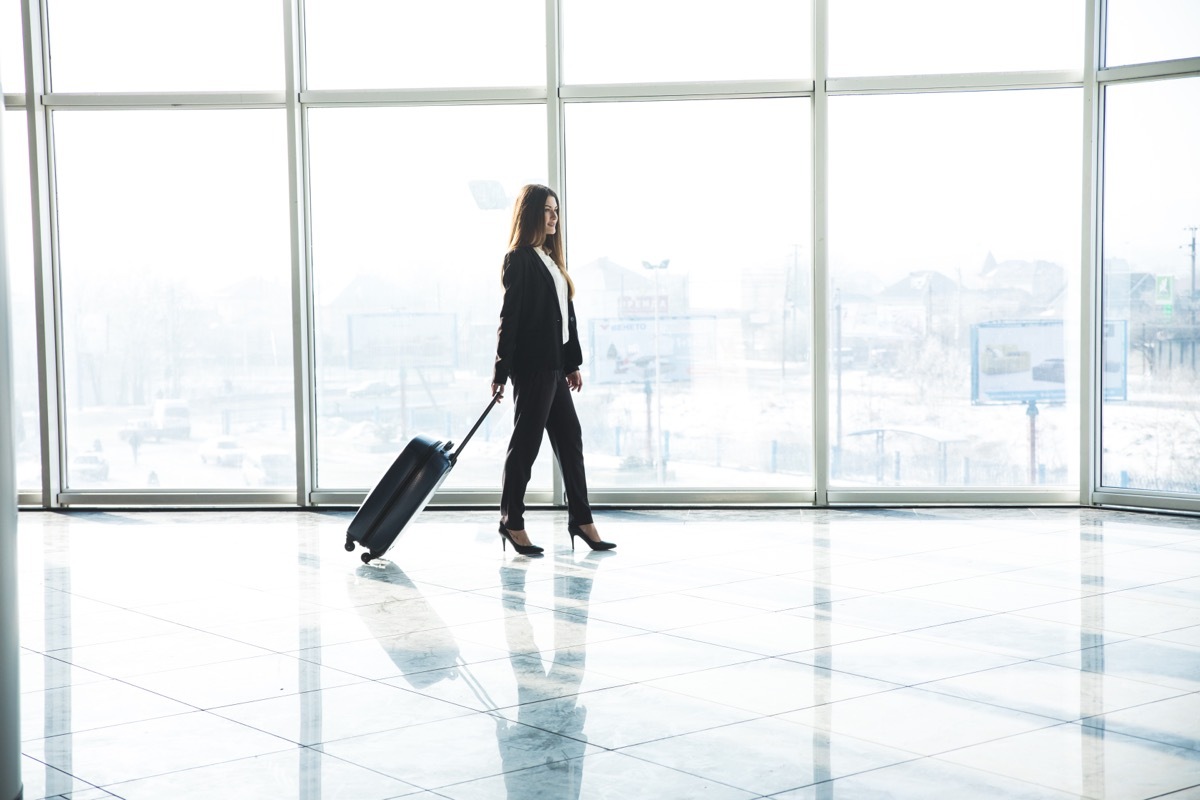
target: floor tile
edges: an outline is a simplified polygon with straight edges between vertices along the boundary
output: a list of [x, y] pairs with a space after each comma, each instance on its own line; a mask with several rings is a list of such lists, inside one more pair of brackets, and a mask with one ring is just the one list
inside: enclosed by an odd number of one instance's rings
[[1025, 617], [1090, 627], [1129, 637], [1150, 635], [1200, 625], [1200, 606], [1188, 606], [1137, 599], [1126, 592], [1116, 592], [1097, 596], [1024, 609], [1014, 613]]
[[771, 794], [829, 779], [905, 761], [916, 757], [913, 753], [888, 748], [848, 737], [834, 736], [775, 718], [764, 718], [747, 722], [656, 741], [623, 749], [618, 752], [762, 795]]
[[[935, 641], [1025, 659], [1039, 659], [1080, 650], [1093, 644], [1098, 631], [1077, 621], [1073, 624], [1023, 616], [1016, 613], [1000, 613], [984, 617], [935, 626], [911, 632], [913, 638]], [[1114, 641], [1131, 637], [1124, 634], [1105, 634], [1105, 641]]]
[[117, 678], [190, 667], [197, 667], [269, 654], [266, 650], [202, 631], [186, 629], [176, 633], [146, 637], [134, 640], [70, 648], [55, 652], [55, 657], [72, 664], [104, 675]]
[[939, 756], [945, 760], [1074, 794], [1080, 797], [1108, 800], [1142, 800], [1193, 786], [1200, 771], [1200, 752], [1071, 724], [1065, 724], [963, 749]]
[[764, 656], [775, 656], [882, 636], [882, 631], [846, 624], [832, 623], [823, 618], [817, 619], [779, 612], [769, 612], [736, 619], [711, 622], [671, 629], [668, 635], [742, 650]]
[[782, 659], [769, 658], [649, 681], [645, 685], [719, 703], [763, 715], [775, 715], [850, 698], [876, 694], [896, 689], [898, 685]]
[[86, 776], [89, 784], [101, 786], [252, 756], [292, 749], [294, 745], [278, 738], [204, 712], [193, 713], [121, 725], [26, 742], [22, 750], [32, 758], [77, 776]]
[[1192, 693], [1107, 713], [1082, 720], [1081, 724], [1088, 727], [1102, 728], [1109, 731], [1200, 751], [1200, 693]]
[[313, 745], [362, 734], [386, 731], [406, 726], [471, 714], [472, 709], [435, 699], [385, 683], [367, 681], [359, 683], [305, 692], [284, 697], [226, 706], [213, 710], [214, 714], [302, 745]]
[[202, 709], [206, 709], [294, 694], [303, 691], [360, 682], [359, 677], [286, 655], [272, 654], [210, 665], [130, 676], [124, 679], [129, 683]]
[[24, 693], [21, 697], [21, 729], [24, 737], [42, 738], [191, 712], [196, 709], [185, 704], [116, 680], [104, 681]]
[[1078, 800], [1080, 796], [1006, 778], [932, 758], [923, 758], [859, 773], [824, 783], [773, 795], [771, 800], [920, 800], [933, 797], [941, 797], [965, 800], [1000, 798], [1007, 800]]
[[781, 715], [777, 718], [798, 723], [827, 732], [835, 736], [846, 736], [924, 755], [932, 755], [1058, 724], [1058, 720], [912, 688], [906, 688], [859, 698], [841, 700]]
[[1043, 659], [1048, 663], [1099, 672], [1108, 675], [1142, 681], [1186, 691], [1200, 691], [1200, 648], [1151, 638], [1135, 638], [1102, 645], [1077, 652]]
[[22, 755], [21, 762], [23, 789], [22, 800], [43, 800], [49, 798], [85, 796], [85, 793], [103, 792], [99, 797], [105, 797], [109, 794], [72, 775], [26, 755]]
[[[637, 684], [630, 684], [576, 695], [525, 703], [500, 710], [500, 715], [509, 720], [585, 741], [609, 750], [747, 720], [757, 717], [755, 713], [700, 699]], [[653, 716], [641, 713], [647, 708], [655, 708]]]
[[501, 797], [516, 800], [605, 800], [620, 798], [627, 800], [662, 800], [666, 798], [704, 798], [714, 800], [749, 800], [757, 795], [710, 780], [613, 752], [603, 752], [568, 761], [558, 761], [500, 775], [441, 788], [438, 792], [453, 800], [496, 800]]
[[1183, 690], [1091, 671], [1085, 671], [1037, 661], [1028, 661], [923, 684], [923, 689], [1066, 721], [1075, 721], [1087, 716], [1123, 709], [1181, 695]]
[[533, 700], [543, 700], [584, 693], [626, 684], [628, 681], [572, 666], [567, 663], [555, 663], [552, 656], [512, 656], [512, 657], [411, 674], [385, 680], [389, 684], [418, 692], [427, 696], [477, 710], [490, 710], [509, 707]]
[[628, 637], [596, 643], [587, 648], [587, 663], [589, 671], [633, 682], [645, 681], [758, 659], [754, 655], [743, 651], [685, 639], [660, 633], [648, 633], [640, 636]]
[[910, 685], [935, 681], [1014, 663], [1020, 660], [1014, 657], [896, 634], [781, 656], [786, 659], [897, 684]]
[[318, 749], [339, 758], [426, 789], [433, 789], [531, 767], [579, 758], [594, 750], [586, 742], [515, 723], [486, 713], [477, 713], [469, 716], [411, 726], [391, 731], [354, 737], [326, 743]]
[[303, 798], [309, 800], [352, 798], [356, 800], [388, 800], [399, 797], [419, 797], [421, 790], [400, 780], [349, 763], [309, 748], [294, 749], [179, 771], [156, 777], [120, 783], [106, 787], [125, 800], [208, 800], [214, 797], [214, 787], [219, 787], [220, 800], [264, 800], [268, 798]]
[[875, 594], [828, 603], [815, 607], [798, 609], [795, 613], [811, 617], [820, 614], [833, 621], [893, 633], [905, 632], [985, 616], [989, 613], [976, 609], [910, 598], [902, 595]]

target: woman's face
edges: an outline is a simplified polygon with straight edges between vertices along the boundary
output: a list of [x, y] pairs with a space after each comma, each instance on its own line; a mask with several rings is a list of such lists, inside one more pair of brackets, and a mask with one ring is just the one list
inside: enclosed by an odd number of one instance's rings
[[547, 196], [544, 211], [544, 232], [546, 236], [551, 236], [555, 234], [558, 222], [558, 205], [556, 199], [552, 196]]

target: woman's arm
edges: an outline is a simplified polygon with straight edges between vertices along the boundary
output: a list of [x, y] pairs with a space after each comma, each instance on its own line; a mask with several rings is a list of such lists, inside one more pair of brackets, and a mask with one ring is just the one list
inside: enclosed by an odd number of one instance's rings
[[503, 387], [511, 375], [524, 296], [527, 271], [520, 259], [516, 258], [517, 251], [511, 251], [505, 255], [502, 271], [502, 281], [504, 288], [504, 293], [497, 336], [497, 348], [492, 381], [493, 387]]

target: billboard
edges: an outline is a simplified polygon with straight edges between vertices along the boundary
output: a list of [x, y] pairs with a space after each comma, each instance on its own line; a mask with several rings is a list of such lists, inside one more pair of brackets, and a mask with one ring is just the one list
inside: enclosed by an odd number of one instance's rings
[[1063, 325], [1061, 320], [1034, 320], [979, 323], [971, 327], [972, 357], [972, 402], [976, 404], [1026, 403], [1030, 401], [1060, 402], [1065, 400], [1067, 372], [1064, 351]]
[[[592, 380], [601, 383], [641, 383], [655, 378], [655, 321], [653, 317], [622, 317], [590, 319], [589, 339]], [[691, 380], [692, 364], [698, 359], [715, 357], [716, 317], [687, 315], [659, 318], [657, 352], [659, 360], [659, 380], [663, 382], [687, 382]]]

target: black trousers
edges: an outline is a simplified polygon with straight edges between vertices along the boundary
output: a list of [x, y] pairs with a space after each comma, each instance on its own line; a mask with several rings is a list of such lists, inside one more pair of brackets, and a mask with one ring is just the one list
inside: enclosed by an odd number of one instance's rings
[[514, 411], [514, 429], [511, 437], [503, 470], [501, 502], [501, 520], [509, 530], [524, 530], [524, 496], [545, 430], [562, 471], [570, 525], [585, 525], [593, 521], [587, 490], [582, 445], [581, 428], [563, 371], [555, 369], [512, 375]]

